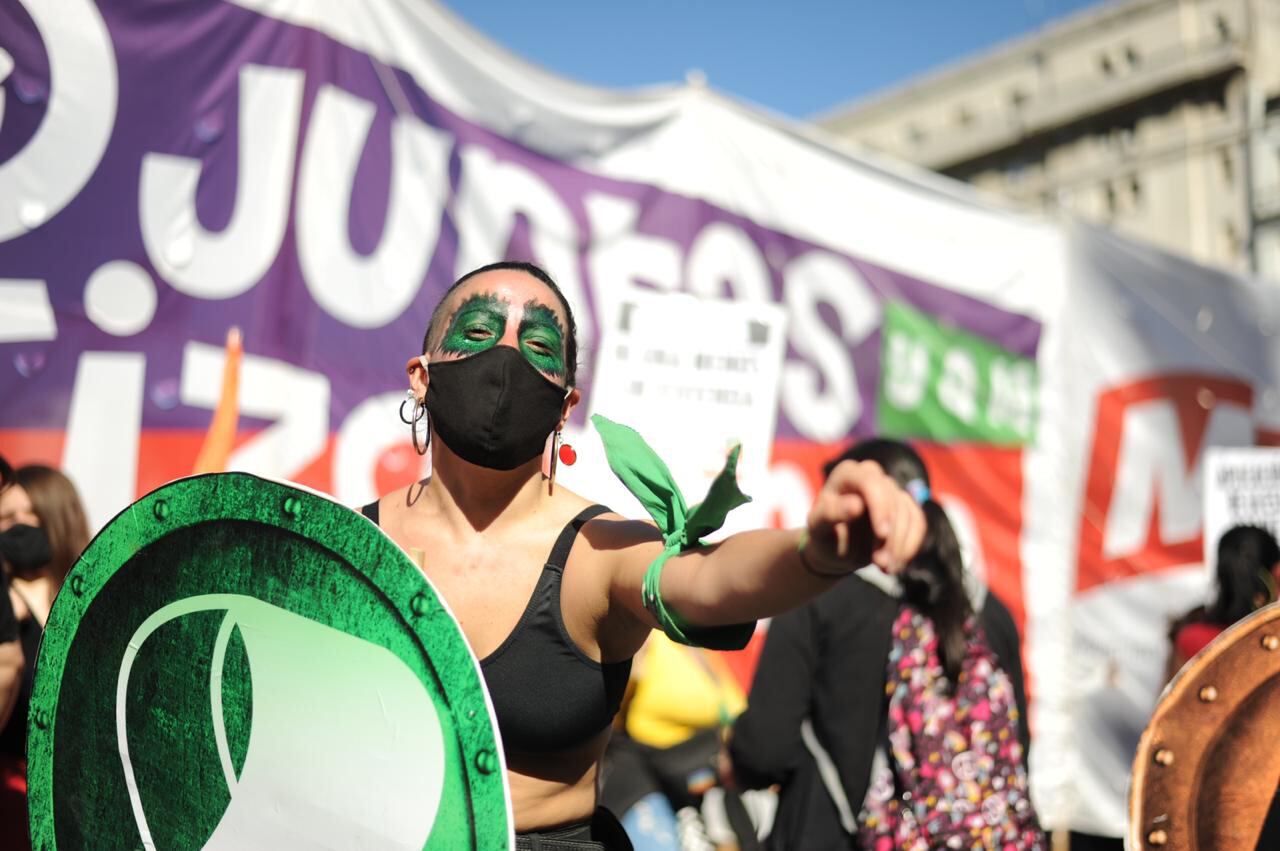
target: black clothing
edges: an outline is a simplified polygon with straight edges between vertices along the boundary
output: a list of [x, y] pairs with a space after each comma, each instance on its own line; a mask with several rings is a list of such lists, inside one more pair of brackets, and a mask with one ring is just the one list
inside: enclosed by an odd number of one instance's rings
[[[736, 720], [730, 746], [735, 774], [741, 783], [756, 789], [782, 783], [777, 815], [765, 847], [776, 849], [844, 849], [856, 847], [856, 838], [844, 833], [837, 810], [819, 776], [815, 762], [801, 741], [800, 726], [809, 717], [818, 739], [831, 756], [855, 815], [860, 810], [870, 782], [876, 745], [884, 739], [886, 665], [892, 642], [892, 625], [901, 601], [857, 576], [850, 576], [809, 604], [772, 620], [750, 691], [747, 710]], [[978, 619], [982, 627], [997, 634], [989, 639], [1001, 665], [1012, 681], [1020, 712], [1025, 720], [1026, 710], [1016, 628], [1006, 608], [990, 593]]]
[[621, 823], [607, 808], [598, 807], [590, 820], [565, 826], [561, 828], [516, 834], [515, 851], [633, 851], [632, 844]]
[[[24, 660], [24, 667], [22, 680], [13, 710], [8, 722], [0, 732], [0, 754], [25, 759], [28, 712], [33, 688], [37, 656], [43, 630], [34, 617], [29, 615], [18, 622], [18, 638], [21, 643]], [[5, 600], [9, 601], [6, 589]]]
[[838, 813], [800, 736], [801, 722], [810, 717], [817, 735], [834, 759], [848, 797], [857, 809], [869, 786], [874, 750], [883, 733], [885, 664], [891, 644], [891, 628], [899, 606], [896, 598], [852, 575], [810, 603], [772, 620], [753, 680], [746, 711], [736, 720], [729, 747], [737, 780], [752, 789], [783, 784], [775, 821], [765, 847], [783, 849], [845, 849], [854, 842], [841, 827]]
[[[591, 519], [609, 510], [596, 504], [584, 510], [567, 525], [555, 543], [522, 616], [504, 642], [480, 663], [494, 708], [504, 746], [509, 752], [534, 753], [564, 750], [582, 744], [609, 726], [620, 705], [630, 672], [631, 660], [602, 664], [587, 657], [568, 634], [562, 618], [560, 594], [563, 569], [579, 530]], [[360, 509], [375, 523], [379, 521], [377, 501]]]
[[19, 636], [19, 625], [13, 607], [9, 592], [9, 581], [3, 570], [0, 570], [0, 644], [18, 640]]

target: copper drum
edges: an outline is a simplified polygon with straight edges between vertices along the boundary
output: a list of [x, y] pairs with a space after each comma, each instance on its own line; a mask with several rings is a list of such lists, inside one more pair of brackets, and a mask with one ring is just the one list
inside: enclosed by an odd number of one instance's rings
[[1131, 777], [1127, 847], [1131, 851], [1182, 849], [1201, 851], [1233, 851], [1256, 848], [1280, 778], [1280, 631], [1280, 605], [1267, 606], [1235, 624], [1188, 662], [1167, 686], [1139, 743]]

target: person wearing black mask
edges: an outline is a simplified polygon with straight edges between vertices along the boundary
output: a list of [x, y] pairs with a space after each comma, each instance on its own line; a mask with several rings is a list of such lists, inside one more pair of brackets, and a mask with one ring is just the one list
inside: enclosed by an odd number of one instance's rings
[[[0, 534], [0, 730], [5, 727], [15, 705], [22, 682], [24, 664], [22, 650], [19, 640], [19, 626], [9, 594], [8, 567], [10, 560], [9, 550], [17, 550], [20, 557], [23, 546], [22, 532], [15, 536], [11, 531]], [[14, 483], [14, 471], [5, 459], [0, 456], [0, 494]]]
[[25, 811], [25, 760], [27, 717], [39, 644], [49, 611], [65, 576], [88, 542], [88, 527], [83, 508], [73, 484], [58, 470], [33, 464], [15, 470], [12, 484], [0, 494], [0, 544], [3, 548], [9, 587], [6, 596], [16, 615], [24, 669], [12, 714], [0, 730], [0, 848], [17, 849], [28, 847]]
[[451, 287], [433, 313], [420, 352], [407, 362], [409, 416], [415, 447], [431, 454], [432, 476], [361, 509], [405, 550], [423, 553], [422, 568], [455, 616], [481, 664], [500, 728], [519, 848], [628, 848], [616, 820], [595, 810], [598, 769], [634, 655], [653, 627], [718, 640], [724, 627], [744, 643], [753, 620], [799, 605], [871, 560], [894, 571], [914, 555], [924, 532], [923, 517], [913, 500], [874, 464], [846, 464], [836, 470], [812, 508], [806, 530], [761, 530], [734, 535], [711, 547], [691, 546], [676, 553], [653, 524], [625, 520], [544, 477], [544, 458], [581, 397], [575, 385], [577, 347], [573, 317], [567, 301], [546, 272], [528, 263], [502, 262], [468, 273]]

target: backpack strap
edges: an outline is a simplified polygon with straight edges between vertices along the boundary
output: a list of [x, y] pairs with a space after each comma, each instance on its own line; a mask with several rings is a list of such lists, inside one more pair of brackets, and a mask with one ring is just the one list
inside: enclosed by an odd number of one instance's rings
[[830, 755], [819, 741], [814, 730], [811, 719], [807, 718], [802, 722], [800, 730], [802, 742], [815, 761], [819, 776], [838, 812], [841, 825], [847, 834], [854, 835], [857, 831], [857, 822], [836, 767]]

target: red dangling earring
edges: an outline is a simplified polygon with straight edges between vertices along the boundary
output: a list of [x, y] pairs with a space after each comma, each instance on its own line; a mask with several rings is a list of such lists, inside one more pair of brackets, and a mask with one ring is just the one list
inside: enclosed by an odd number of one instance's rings
[[567, 466], [573, 465], [577, 459], [576, 451], [567, 443], [561, 444], [562, 437], [561, 431], [557, 430], [554, 434], [553, 443], [553, 449], [550, 460], [549, 495], [553, 495], [558, 462], [562, 462]]
[[567, 443], [562, 443], [559, 447], [557, 454], [560, 462], [567, 466], [571, 466], [576, 463], [577, 455], [573, 447]]

